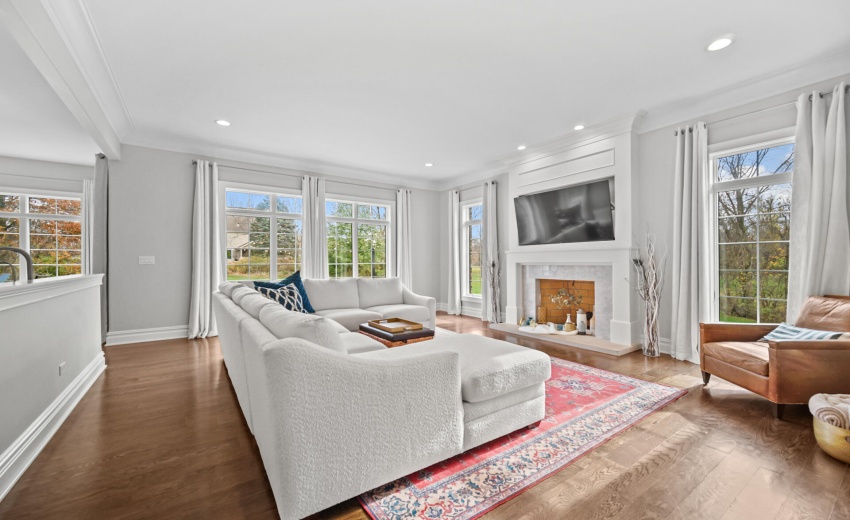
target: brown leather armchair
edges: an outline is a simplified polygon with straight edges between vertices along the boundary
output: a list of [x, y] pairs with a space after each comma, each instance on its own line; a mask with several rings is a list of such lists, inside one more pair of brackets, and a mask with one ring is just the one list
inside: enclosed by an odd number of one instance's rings
[[[773, 341], [763, 342], [758, 340], [777, 326], [758, 324], [700, 323], [700, 365], [705, 385], [713, 374], [762, 396], [772, 402], [774, 417], [781, 419], [785, 404], [804, 404], [816, 393], [850, 393], [850, 341], [842, 340]], [[795, 325], [806, 328], [839, 332], [850, 332], [850, 297], [842, 296], [809, 297], [801, 311]]]

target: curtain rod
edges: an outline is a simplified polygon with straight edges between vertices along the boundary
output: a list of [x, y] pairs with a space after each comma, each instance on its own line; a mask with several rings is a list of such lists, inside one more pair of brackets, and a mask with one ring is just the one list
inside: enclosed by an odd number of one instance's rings
[[[298, 175], [286, 173], [261, 170], [232, 166], [223, 164], [219, 164], [220, 167], [260, 173], [265, 173], [273, 175], [281, 175], [298, 178], [302, 178], [305, 174]], [[334, 180], [326, 179], [326, 182], [331, 182], [339, 184], [343, 184], [362, 187], [368, 187], [390, 191], [394, 191], [398, 189], [408, 189], [406, 188], [389, 188], [375, 185], [360, 183], [356, 183]], [[191, 165], [197, 165], [197, 160], [193, 160]]]
[[[778, 109], [794, 105], [798, 102], [794, 100], [785, 103], [737, 115], [732, 116], [708, 123], [706, 125], [713, 125], [736, 119], [753, 115]], [[818, 92], [819, 97], [823, 97], [826, 95], [832, 94], [832, 92]], [[844, 91], [845, 93], [850, 92], [850, 85], [846, 85]], [[810, 94], [808, 99], [812, 102], [813, 94]], [[678, 130], [673, 133], [678, 136]]]

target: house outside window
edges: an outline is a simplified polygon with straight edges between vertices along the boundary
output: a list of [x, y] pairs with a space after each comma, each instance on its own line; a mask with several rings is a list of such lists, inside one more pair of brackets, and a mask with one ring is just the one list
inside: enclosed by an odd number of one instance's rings
[[712, 174], [711, 181], [714, 260], [715, 264], [713, 285], [715, 289], [714, 315], [720, 322], [775, 323], [784, 321], [786, 313], [791, 210], [792, 176], [794, 161], [794, 139], [784, 139], [758, 145], [715, 153], [711, 157]]
[[328, 197], [326, 201], [326, 235], [328, 254], [328, 265], [330, 278], [360, 277], [365, 278], [387, 278], [387, 267], [389, 263], [389, 234], [391, 222], [391, 206], [385, 203], [347, 200]]
[[[21, 248], [29, 252], [33, 258], [35, 275], [40, 278], [53, 277], [78, 274], [82, 274], [82, 206], [80, 197], [66, 197], [6, 192], [0, 192], [0, 246], [9, 246]], [[25, 265], [22, 258], [15, 253], [3, 251], [0, 255], [0, 281], [16, 279], [26, 276]]]
[[483, 204], [479, 201], [462, 206], [463, 216], [463, 233], [462, 237], [463, 247], [463, 259], [462, 263], [463, 281], [463, 296], [467, 297], [480, 298], [481, 294], [482, 273], [481, 250]]
[[302, 196], [291, 193], [282, 193], [278, 190], [268, 191], [227, 187], [225, 191], [225, 230], [224, 255], [228, 280], [268, 280], [285, 278], [300, 269], [302, 260]]

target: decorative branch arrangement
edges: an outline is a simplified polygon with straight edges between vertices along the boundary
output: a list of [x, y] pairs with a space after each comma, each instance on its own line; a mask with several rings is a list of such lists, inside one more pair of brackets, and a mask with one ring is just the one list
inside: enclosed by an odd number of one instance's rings
[[655, 237], [647, 231], [646, 238], [644, 260], [641, 256], [640, 250], [637, 251], [637, 257], [632, 259], [632, 264], [636, 277], [636, 283], [626, 280], [645, 304], [644, 341], [643, 352], [646, 356], [655, 357], [660, 356], [660, 349], [658, 329], [658, 320], [660, 296], [663, 285], [663, 274], [666, 261], [666, 251], [659, 263], [656, 259], [656, 252]]
[[500, 302], [500, 269], [496, 260], [492, 260], [489, 269], [487, 269], [487, 273], [488, 277], [487, 282], [489, 284], [490, 296], [490, 302], [492, 315], [491, 322], [498, 323], [500, 318], [501, 305]]

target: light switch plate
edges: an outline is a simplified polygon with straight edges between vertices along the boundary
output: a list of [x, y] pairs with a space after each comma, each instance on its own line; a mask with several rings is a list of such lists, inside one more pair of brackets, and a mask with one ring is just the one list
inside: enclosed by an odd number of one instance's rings
[[155, 256], [139, 256], [139, 264], [142, 265], [151, 265], [155, 264]]

